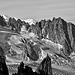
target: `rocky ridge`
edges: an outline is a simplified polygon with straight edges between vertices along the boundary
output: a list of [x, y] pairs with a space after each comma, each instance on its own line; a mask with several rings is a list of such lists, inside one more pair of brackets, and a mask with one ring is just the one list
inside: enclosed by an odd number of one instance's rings
[[[16, 33], [16, 35], [14, 34], [13, 33], [5, 43], [3, 40], [0, 40], [0, 46], [3, 46], [4, 49], [4, 46], [9, 46], [5, 44], [9, 43], [8, 44], [10, 45], [10, 49], [9, 50], [6, 54], [6, 58], [8, 58], [8, 62], [10, 62], [11, 60], [12, 63], [17, 62], [17, 63], [23, 61], [29, 63], [30, 61], [30, 63], [35, 61], [36, 62], [42, 59], [43, 60], [47, 54], [47, 53], [52, 54], [51, 60], [53, 58], [54, 60], [52, 62], [55, 60], [56, 60], [56, 56], [52, 56], [55, 55], [60, 56], [57, 59], [60, 62], [54, 61], [56, 62], [60, 64], [61, 61], [63, 66], [63, 60], [67, 62], [68, 63], [67, 59], [68, 60], [73, 59], [71, 58], [75, 56], [71, 54], [74, 54], [75, 50], [75, 36], [74, 32], [75, 28], [75, 25], [69, 22], [68, 24], [64, 19], [63, 19], [59, 17], [60, 18], [53, 18], [52, 20], [48, 19], [50, 20], [45, 20], [45, 19], [35, 23], [31, 25], [20, 19], [16, 19], [11, 17], [10, 16], [8, 21], [7, 22], [3, 16], [0, 16], [0, 28], [2, 28], [1, 31], [4, 30], [2, 31], [6, 30], [5, 32], [9, 31]], [[4, 39], [2, 35], [0, 32], [1, 36], [0, 39]], [[5, 36], [4, 37], [7, 38], [5, 34], [4, 34]], [[63, 58], [60, 58], [61, 57]]]
[[60, 18], [53, 18], [52, 22], [49, 18], [49, 20], [45, 20], [45, 19], [35, 23], [35, 24], [30, 25], [24, 21], [23, 21], [19, 19], [16, 20], [15, 18], [11, 18], [10, 16], [8, 22], [6, 22], [4, 16], [0, 16], [0, 22], [1, 24], [0, 25], [3, 27], [7, 27], [11, 30], [17, 32], [15, 33], [20, 33], [22, 29], [23, 26], [25, 26], [24, 30], [29, 31], [27, 32], [32, 32], [36, 35], [37, 35], [39, 39], [44, 39], [42, 38], [47, 39], [57, 44], [63, 45], [61, 46], [64, 47], [60, 49], [60, 55], [64, 56], [64, 54], [67, 58], [73, 51], [74, 53], [75, 48], [74, 50], [75, 46], [74, 44], [75, 42], [74, 41], [75, 37], [74, 33], [75, 27], [75, 25], [71, 23], [67, 23], [66, 21], [59, 17]]

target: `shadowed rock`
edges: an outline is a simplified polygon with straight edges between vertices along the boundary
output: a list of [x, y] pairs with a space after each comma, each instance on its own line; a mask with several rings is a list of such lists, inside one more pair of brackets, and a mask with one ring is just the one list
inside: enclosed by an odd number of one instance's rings
[[0, 46], [0, 75], [9, 75], [7, 65], [6, 65], [4, 53], [2, 48]]
[[51, 59], [48, 55], [47, 53], [47, 57], [43, 59], [43, 60], [39, 66], [36, 71], [37, 73], [41, 73], [39, 72], [42, 71], [46, 74], [49, 75], [53, 75], [52, 72], [51, 63]]
[[[21, 62], [19, 67], [18, 68], [18, 72], [16, 73], [11, 74], [14, 75], [49, 75], [43, 71], [45, 70], [39, 70], [39, 73], [35, 72], [33, 72], [32, 68], [28, 66], [25, 66], [24, 68], [24, 64], [25, 63]], [[51, 75], [51, 74], [50, 73], [50, 75]]]

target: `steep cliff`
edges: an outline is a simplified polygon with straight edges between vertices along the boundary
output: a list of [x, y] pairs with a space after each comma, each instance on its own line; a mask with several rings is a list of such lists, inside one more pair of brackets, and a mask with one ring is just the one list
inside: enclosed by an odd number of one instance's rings
[[36, 34], [38, 34], [36, 35], [40, 38], [41, 36], [41, 40], [43, 38], [47, 39], [46, 38], [50, 40], [55, 43], [59, 44], [63, 46], [63, 49], [62, 50], [65, 55], [68, 56], [72, 53], [71, 52], [75, 51], [75, 44], [74, 46], [75, 40], [74, 42], [75, 36], [74, 32], [75, 28], [75, 25], [71, 23], [67, 23], [66, 21], [59, 17], [60, 18], [53, 18], [52, 22], [51, 20], [41, 20], [39, 23], [38, 21], [34, 27], [34, 25], [30, 27], [30, 30]]

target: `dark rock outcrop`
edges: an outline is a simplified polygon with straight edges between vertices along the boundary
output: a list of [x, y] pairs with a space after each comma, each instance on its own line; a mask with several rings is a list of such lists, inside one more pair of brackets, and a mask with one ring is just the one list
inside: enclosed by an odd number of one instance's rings
[[48, 55], [47, 53], [47, 57], [43, 59], [43, 60], [39, 66], [36, 71], [38, 73], [42, 70], [45, 74], [50, 75], [54, 75], [52, 73], [51, 60], [51, 59]]
[[37, 61], [39, 58], [39, 52], [41, 52], [40, 48], [37, 44], [35, 45], [34, 46], [33, 42], [29, 41], [26, 39], [21, 39], [21, 41], [24, 45], [25, 51], [26, 56], [30, 58], [30, 60]]
[[26, 27], [27, 30], [30, 26], [29, 24], [24, 21], [20, 20], [21, 19], [15, 20], [15, 18], [11, 18], [10, 16], [8, 23], [8, 24], [12, 31], [15, 31], [19, 33], [20, 32], [23, 25]]
[[13, 74], [14, 75], [31, 75], [33, 73], [32, 68], [31, 68], [27, 66], [24, 67], [24, 63], [22, 62], [21, 62], [19, 67], [18, 68], [18, 72]]
[[[33, 72], [33, 71], [31, 67], [27, 66], [24, 67], [24, 63], [22, 62], [20, 63], [20, 66], [18, 67], [18, 72], [17, 73], [14, 73], [12, 75], [47, 75], [47, 74], [45, 74], [45, 72], [43, 70], [40, 70], [39, 73], [36, 72]], [[39, 74], [40, 73], [40, 74]]]
[[40, 48], [36, 46], [32, 46], [28, 41], [27, 46], [27, 52], [28, 50], [27, 55], [31, 60], [36, 61], [39, 59], [39, 55], [38, 52], [40, 49]]
[[3, 17], [3, 16], [0, 15], [0, 25], [3, 26], [7, 26], [7, 25]]
[[0, 75], [9, 75], [7, 65], [6, 65], [4, 53], [2, 48], [0, 46]]

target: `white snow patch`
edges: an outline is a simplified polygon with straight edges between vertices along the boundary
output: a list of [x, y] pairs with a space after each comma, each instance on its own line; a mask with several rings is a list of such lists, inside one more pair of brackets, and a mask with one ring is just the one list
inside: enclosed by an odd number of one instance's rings
[[10, 17], [6, 15], [2, 15], [6, 22], [7, 21], [8, 23], [9, 18]]
[[25, 21], [25, 22], [30, 24], [31, 25], [36, 23], [37, 22], [32, 19], [28, 19], [23, 21]]
[[26, 27], [23, 25], [21, 29], [21, 32], [26, 31]]
[[64, 47], [58, 43], [55, 43], [50, 40], [46, 39], [42, 39], [43, 42], [44, 40], [46, 44], [50, 44], [51, 45], [59, 47], [57, 48], [60, 49]]
[[14, 18], [15, 20], [19, 20], [15, 17]]

